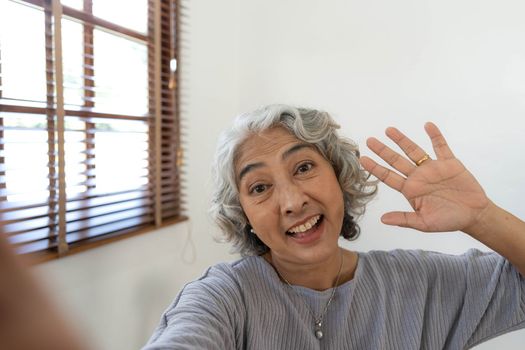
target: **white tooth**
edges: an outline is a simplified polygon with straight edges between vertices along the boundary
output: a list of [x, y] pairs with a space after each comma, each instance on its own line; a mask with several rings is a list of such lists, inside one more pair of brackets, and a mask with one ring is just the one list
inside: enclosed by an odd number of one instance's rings
[[294, 233], [304, 232], [304, 231], [308, 230], [314, 226], [320, 218], [320, 215], [318, 215], [314, 217], [307, 222], [301, 225], [294, 227], [289, 230], [289, 232]]

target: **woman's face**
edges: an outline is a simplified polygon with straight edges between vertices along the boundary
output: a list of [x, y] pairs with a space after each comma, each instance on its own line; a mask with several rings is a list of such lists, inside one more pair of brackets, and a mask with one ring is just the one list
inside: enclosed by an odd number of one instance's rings
[[317, 150], [313, 145], [300, 141], [283, 128], [277, 127], [248, 138], [241, 146], [235, 164], [235, 169], [241, 205], [256, 235], [271, 249], [272, 259], [280, 259], [284, 262], [305, 264], [322, 262], [338, 250], [338, 240], [342, 225], [344, 210], [343, 195], [332, 166]]

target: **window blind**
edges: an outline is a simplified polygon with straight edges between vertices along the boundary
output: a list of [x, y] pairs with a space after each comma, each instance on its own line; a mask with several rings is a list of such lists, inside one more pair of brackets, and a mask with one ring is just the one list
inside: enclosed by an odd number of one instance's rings
[[105, 0], [12, 0], [0, 2], [0, 226], [20, 254], [54, 250], [60, 255], [67, 254], [71, 248], [87, 242], [130, 233], [148, 227], [157, 227], [165, 223], [182, 219], [181, 176], [182, 152], [178, 102], [177, 74], [179, 5], [177, 0], [143, 0], [127, 1]]

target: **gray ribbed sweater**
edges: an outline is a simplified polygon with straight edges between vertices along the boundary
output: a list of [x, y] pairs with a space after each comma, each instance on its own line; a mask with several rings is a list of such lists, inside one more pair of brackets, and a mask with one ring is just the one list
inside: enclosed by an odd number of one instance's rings
[[377, 251], [360, 254], [354, 279], [339, 286], [325, 317], [323, 329], [325, 336], [320, 340], [315, 338], [313, 330], [313, 317], [300, 298], [307, 302], [318, 316], [330, 295], [332, 289], [321, 292], [294, 285], [295, 291], [281, 282], [273, 268], [261, 257], [249, 257], [230, 264], [220, 264], [210, 268], [199, 280], [187, 284], [162, 317], [160, 324], [144, 349], [389, 349], [465, 349], [502, 333], [525, 327], [525, 279], [504, 259], [496, 254], [471, 250], [460, 256], [421, 251], [407, 251], [398, 250], [389, 252]]

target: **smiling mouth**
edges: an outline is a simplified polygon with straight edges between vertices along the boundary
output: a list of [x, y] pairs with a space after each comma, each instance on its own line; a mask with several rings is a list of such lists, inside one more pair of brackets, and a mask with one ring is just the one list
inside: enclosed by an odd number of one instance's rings
[[300, 225], [291, 228], [290, 230], [286, 231], [286, 235], [294, 237], [299, 238], [303, 237], [308, 234], [315, 230], [320, 225], [324, 218], [324, 216], [322, 215], [317, 215], [306, 222]]

